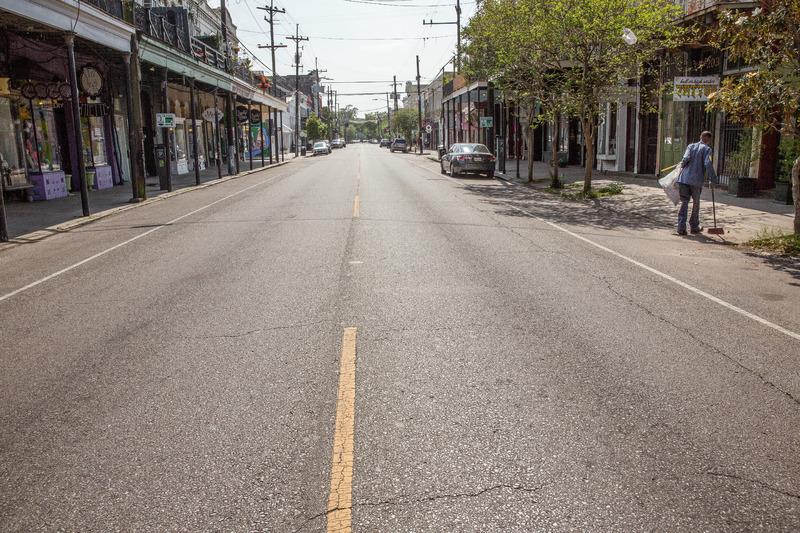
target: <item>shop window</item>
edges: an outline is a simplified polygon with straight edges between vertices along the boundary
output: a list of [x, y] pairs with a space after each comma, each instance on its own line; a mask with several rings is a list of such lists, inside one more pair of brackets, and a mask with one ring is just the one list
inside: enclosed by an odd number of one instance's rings
[[608, 125], [608, 155], [615, 155], [617, 152], [617, 104], [615, 103], [610, 104], [610, 109]]
[[0, 169], [5, 185], [9, 187], [25, 179], [25, 153], [23, 147], [20, 124], [19, 107], [16, 101], [5, 98], [0, 98]]
[[26, 161], [30, 172], [39, 172], [61, 170], [61, 162], [56, 133], [56, 128], [52, 101], [48, 100], [29, 101], [29, 103], [21, 105], [20, 111], [23, 127], [23, 139]]
[[175, 125], [174, 129], [170, 129], [171, 145], [174, 151], [171, 155], [173, 161], [181, 161], [186, 159], [187, 147], [185, 124], [184, 120], [176, 119]]
[[106, 145], [105, 132], [103, 121], [103, 117], [82, 117], [83, 139], [84, 157], [86, 166], [92, 166], [96, 167], [108, 164]]
[[569, 123], [567, 120], [563, 120], [560, 122], [559, 135], [559, 141], [557, 151], [560, 152], [568, 152], [569, 140]]
[[604, 113], [599, 118], [599, 123], [597, 129], [597, 155], [606, 155], [606, 127], [607, 121]]

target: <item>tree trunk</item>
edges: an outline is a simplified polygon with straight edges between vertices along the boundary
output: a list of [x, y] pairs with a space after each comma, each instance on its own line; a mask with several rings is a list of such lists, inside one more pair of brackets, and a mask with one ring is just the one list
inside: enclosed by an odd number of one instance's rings
[[592, 172], [595, 162], [595, 152], [594, 145], [596, 130], [594, 123], [594, 117], [590, 117], [590, 118], [582, 120], [586, 153], [585, 170], [585, 179], [583, 192], [588, 195], [591, 191]]
[[527, 134], [528, 156], [528, 172], [527, 181], [529, 182], [533, 181], [533, 169], [532, 160], [533, 154], [532, 150], [534, 139], [534, 134], [535, 128], [529, 126]]
[[800, 157], [798, 157], [793, 164], [792, 173], [792, 191], [795, 210], [794, 227], [794, 234], [800, 234]]

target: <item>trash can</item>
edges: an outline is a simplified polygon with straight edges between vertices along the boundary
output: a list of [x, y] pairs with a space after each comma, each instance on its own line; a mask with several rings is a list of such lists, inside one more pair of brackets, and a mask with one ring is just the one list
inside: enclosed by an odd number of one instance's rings
[[300, 152], [301, 156], [306, 156], [307, 150], [306, 146], [302, 146]]

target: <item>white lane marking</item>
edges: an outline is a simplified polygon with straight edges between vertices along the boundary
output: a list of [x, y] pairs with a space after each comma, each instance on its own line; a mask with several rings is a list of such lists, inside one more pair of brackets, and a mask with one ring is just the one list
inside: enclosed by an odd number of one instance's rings
[[[682, 287], [719, 305], [724, 307], [797, 340], [800, 340], [799, 334], [734, 305], [680, 280], [602, 245], [547, 220], [541, 218], [523, 209], [517, 207], [507, 202], [501, 202], [519, 212], [548, 225], [571, 236], [650, 272]], [[462, 188], [466, 185], [448, 176], [447, 177]], [[436, 174], [438, 173], [426, 167], [414, 165]]]
[[289, 173], [284, 173], [253, 185], [217, 200], [193, 211], [183, 215], [134, 237], [95, 254], [74, 264], [6, 294], [0, 297], [0, 301], [6, 300], [14, 296], [48, 281], [107, 254], [115, 250], [125, 246], [154, 232], [174, 224], [181, 220], [245, 192], [249, 190], [274, 180]]

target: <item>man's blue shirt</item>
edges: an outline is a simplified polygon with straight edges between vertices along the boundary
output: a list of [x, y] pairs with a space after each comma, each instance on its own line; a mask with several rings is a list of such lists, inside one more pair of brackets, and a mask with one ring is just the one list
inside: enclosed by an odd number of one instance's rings
[[707, 172], [709, 177], [714, 183], [718, 183], [717, 177], [712, 162], [712, 157], [713, 149], [703, 141], [699, 141], [688, 146], [681, 162], [682, 171], [678, 179], [678, 183], [682, 183], [697, 187], [702, 187], [704, 183], [704, 176]]

